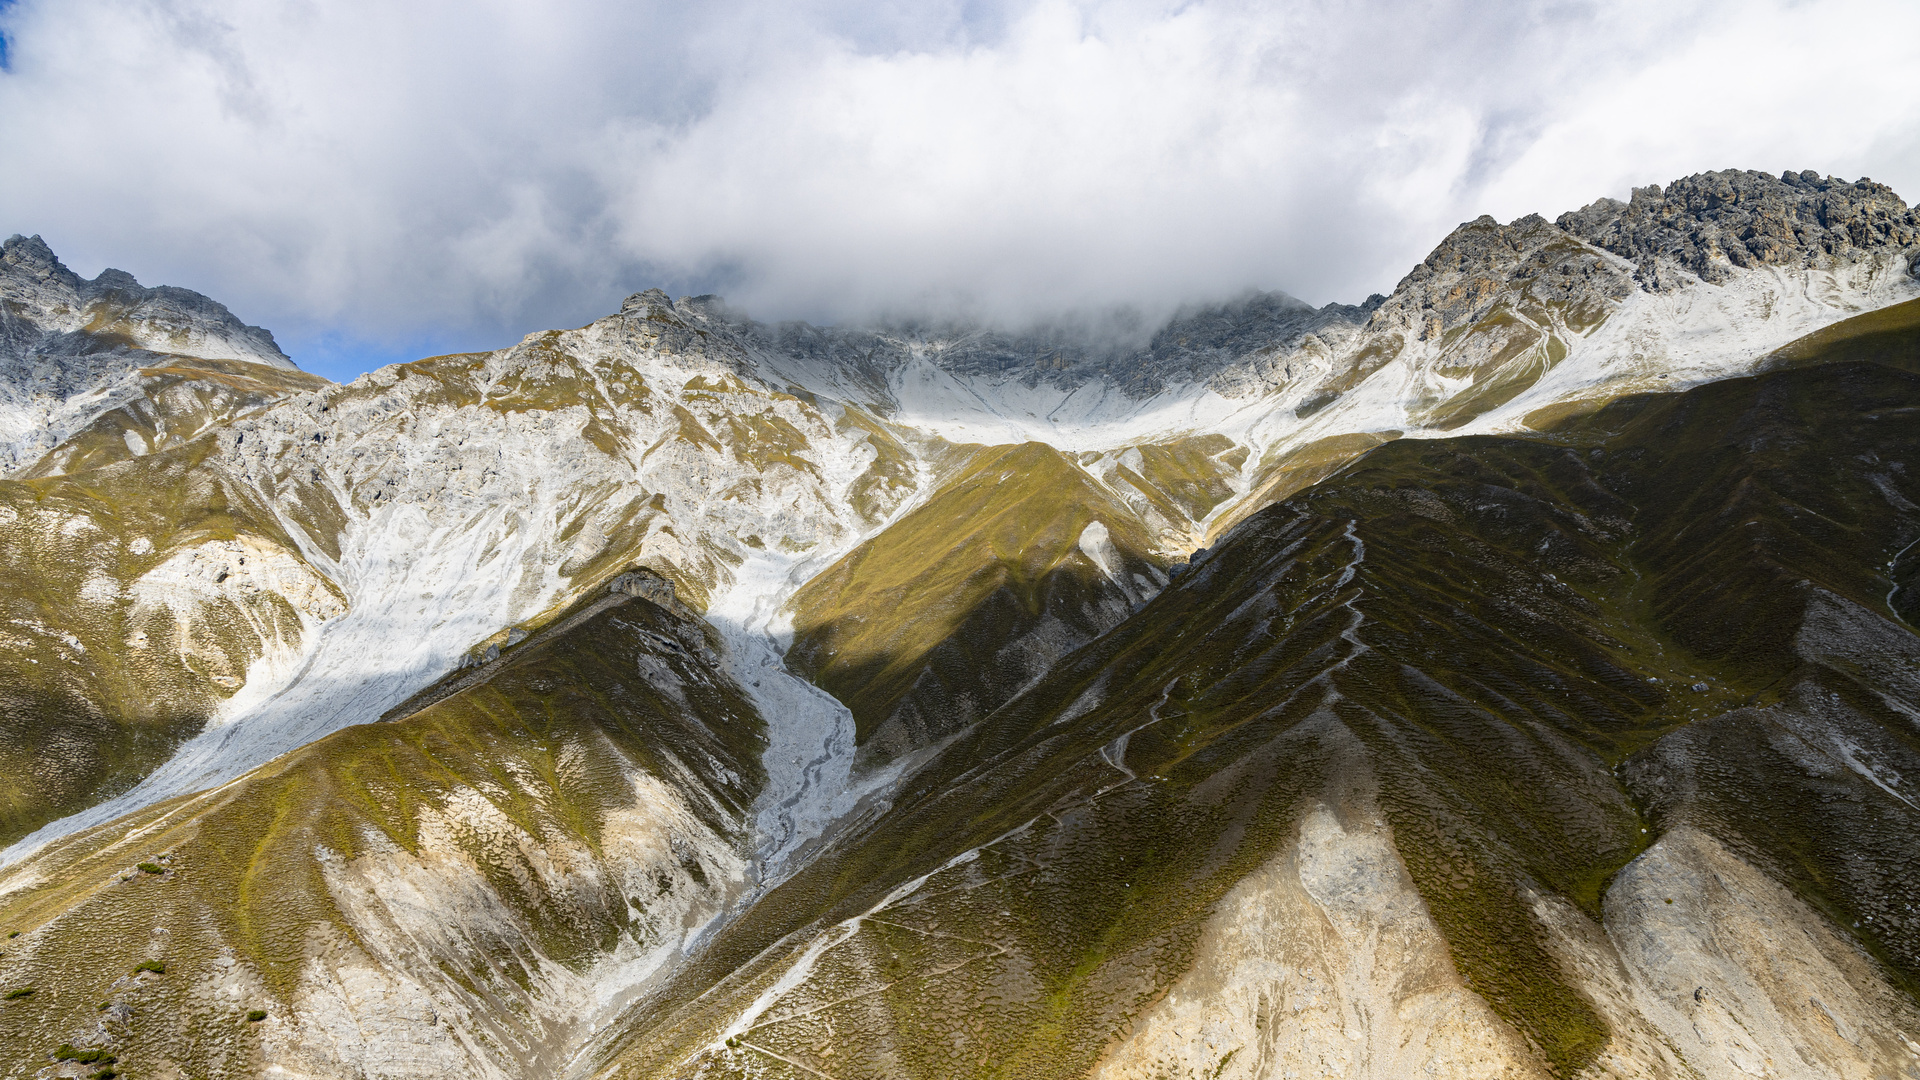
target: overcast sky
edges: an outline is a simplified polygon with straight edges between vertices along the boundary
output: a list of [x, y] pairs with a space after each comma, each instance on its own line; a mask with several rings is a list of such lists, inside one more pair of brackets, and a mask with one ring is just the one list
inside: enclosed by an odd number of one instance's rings
[[507, 0], [0, 0], [0, 233], [39, 233], [79, 273], [122, 267], [148, 283], [195, 287], [272, 331], [302, 365], [337, 378], [432, 352], [499, 346], [537, 329], [586, 323], [642, 287], [721, 293], [761, 317], [845, 321], [874, 314], [966, 311], [1008, 320], [1129, 303], [1151, 309], [1280, 288], [1317, 304], [1386, 291], [1460, 220], [1558, 213], [1634, 186], [1725, 166], [1871, 177], [1920, 198], [1920, 2], [1538, 3], [927, 2]]

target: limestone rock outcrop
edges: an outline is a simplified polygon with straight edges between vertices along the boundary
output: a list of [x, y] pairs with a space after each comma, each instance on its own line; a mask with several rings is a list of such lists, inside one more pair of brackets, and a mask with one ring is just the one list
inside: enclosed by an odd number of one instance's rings
[[107, 269], [89, 282], [68, 269], [39, 237], [12, 236], [0, 249], [0, 474], [18, 469], [70, 438], [102, 413], [127, 405], [141, 395], [139, 369], [162, 367], [183, 357], [297, 372], [267, 330], [241, 323], [226, 307], [192, 290], [164, 286], [148, 289], [123, 270]]
[[1885, 248], [1902, 249], [1920, 242], [1920, 216], [1888, 187], [1864, 178], [1852, 183], [1806, 171], [1775, 176], [1755, 171], [1727, 170], [1696, 174], [1667, 184], [1635, 188], [1628, 204], [1606, 198], [1557, 219], [1568, 232], [1634, 263], [1640, 287], [1653, 291], [1676, 287], [1671, 276], [1660, 276], [1663, 261], [1714, 285], [1728, 281], [1737, 269], [1829, 267]]

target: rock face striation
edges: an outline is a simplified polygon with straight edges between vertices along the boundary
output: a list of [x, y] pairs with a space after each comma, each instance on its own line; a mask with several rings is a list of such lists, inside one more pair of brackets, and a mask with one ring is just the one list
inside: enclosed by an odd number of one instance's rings
[[757, 322], [714, 298], [639, 292], [606, 318], [488, 352], [431, 357], [337, 385], [295, 370], [267, 336], [197, 294], [70, 274], [38, 240], [14, 238], [3, 255], [7, 475], [0, 489], [0, 841], [0, 1075], [110, 1068], [188, 1076], [1074, 1077], [1903, 1075], [1920, 1070], [1920, 948], [1911, 885], [1920, 526], [1911, 422], [1920, 345], [1916, 216], [1886, 188], [1812, 174], [1705, 173], [1562, 216], [1464, 222], [1386, 296], [1316, 309], [1276, 293], [1184, 310], [1156, 328], [1122, 316], [1013, 331], [943, 322], [831, 328]]

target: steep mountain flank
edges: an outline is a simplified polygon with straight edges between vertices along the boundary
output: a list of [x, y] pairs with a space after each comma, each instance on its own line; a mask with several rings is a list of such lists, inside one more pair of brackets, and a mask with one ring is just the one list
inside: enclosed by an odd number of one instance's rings
[[1463, 223], [1388, 296], [1316, 309], [1274, 293], [1183, 311], [1164, 325], [1068, 320], [1021, 331], [936, 323], [843, 328], [757, 324], [714, 298], [639, 292], [608, 317], [488, 352], [432, 357], [335, 385], [303, 374], [213, 302], [106, 273], [84, 283], [34, 240], [9, 241], [0, 275], [18, 434], [0, 491], [0, 881], [0, 1009], [0, 1075], [132, 1075], [487, 1076], [1085, 1077], [1906, 1075], [1920, 1069], [1914, 866], [1920, 499], [1912, 478], [1920, 328], [1914, 213], [1883, 187], [1796, 174], [1706, 173], [1561, 217]]
[[[1266, 412], [1250, 427], [1230, 428], [1256, 448], [1216, 433], [1207, 453], [1194, 453], [1201, 438], [1120, 447], [1080, 458], [1149, 527], [1149, 548], [1170, 555], [1325, 477], [1379, 444], [1408, 434], [1433, 437], [1484, 423], [1491, 413], [1522, 429], [1590, 411], [1624, 389], [1698, 380], [1704, 374], [1659, 351], [1661, 339], [1708, 338], [1710, 348], [1737, 350], [1756, 327], [1687, 326], [1697, 306], [1718, 305], [1713, 320], [1809, 318], [1832, 297], [1857, 294], [1832, 275], [1855, 274], [1903, 296], [1914, 288], [1899, 262], [1916, 242], [1911, 213], [1883, 187], [1757, 174], [1707, 174], [1676, 183], [1651, 226], [1646, 188], [1634, 208], [1599, 203], [1554, 225], [1534, 215], [1504, 227], [1486, 217], [1459, 227], [1388, 298], [1369, 301], [1366, 324], [1333, 334], [1330, 308], [1310, 335], [1298, 323], [1240, 358], [1242, 389], [1269, 383], [1289, 409], [1262, 398]], [[1022, 686], [1032, 672], [1012, 657], [1022, 636], [983, 614], [994, 634], [957, 622], [973, 603], [933, 584], [937, 570], [906, 591], [857, 580], [851, 557], [796, 596], [795, 666], [852, 703], [864, 737], [879, 726], [877, 698], [893, 710], [903, 677], [924, 678], [936, 711], [970, 717], [994, 686]], [[1798, 221], [1779, 239], [1754, 240], [1769, 262], [1803, 276], [1735, 283], [1766, 294], [1766, 316], [1744, 311], [1756, 297], [1699, 296], [1724, 289], [1697, 280], [1684, 297], [1685, 319], [1651, 307], [1632, 265], [1570, 232], [1576, 217], [1589, 234], [1617, 245], [1623, 228], [1641, 245], [1678, 243], [1682, 226], [1702, 237], [1780, 232], [1767, 222]], [[972, 514], [936, 497], [896, 528], [862, 547], [868, 576], [913, 580], [940, 558], [911, 556], [976, 533]], [[1509, 409], [1595, 335], [1630, 354], [1591, 364], [1550, 405]], [[897, 401], [870, 404], [878, 414], [902, 416], [925, 386], [896, 374], [883, 339], [874, 337], [861, 357], [870, 387], [890, 386]], [[1224, 329], [1254, 321], [1241, 308], [1225, 307], [1172, 324], [1155, 342], [1210, 330], [1208, 341], [1250, 344], [1253, 336]], [[926, 358], [947, 376], [1006, 380], [1020, 374], [1014, 365], [961, 360], [927, 343]], [[953, 724], [926, 722], [926, 704], [905, 705], [920, 736], [907, 744], [890, 734], [887, 756], [927, 744]], [[926, 648], [905, 626], [947, 631], [945, 673], [936, 676], [917, 659]], [[1087, 377], [1079, 361], [1028, 374], [1029, 383], [1066, 387]], [[807, 346], [796, 355], [845, 355], [849, 340], [787, 329]], [[1053, 498], [1007, 493], [1031, 527], [1049, 519]], [[1763, 353], [1739, 355], [1739, 370], [1751, 370]], [[1034, 489], [1075, 491], [1069, 480]], [[967, 640], [976, 654], [955, 668]], [[998, 563], [967, 557], [968, 569]], [[1782, 288], [1806, 290], [1797, 301]]]
[[342, 593], [299, 556], [299, 545], [255, 489], [206, 465], [212, 445], [202, 442], [69, 477], [0, 482], [0, 727], [0, 841], [12, 842], [45, 822], [125, 791], [172, 756], [249, 681], [265, 674], [260, 662], [297, 651], [319, 625], [345, 612]]
[[1121, 622], [1132, 605], [1156, 593], [1166, 579], [1151, 554], [1154, 536], [1123, 503], [1068, 457], [1042, 444], [974, 450], [957, 476], [927, 501], [816, 577], [794, 595], [794, 641], [786, 656], [790, 666], [848, 704], [861, 738], [882, 759], [930, 745], [984, 716], [1066, 654]]
[[[848, 411], [750, 385], [734, 373], [742, 360], [645, 296], [623, 312], [579, 331], [535, 335], [509, 351], [428, 359], [289, 397], [231, 420], [178, 447], [61, 478], [0, 483], [13, 539], [9, 599], [24, 608], [7, 629], [37, 643], [0, 659], [0, 700], [11, 694], [5, 760], [24, 783], [6, 826], [14, 838], [58, 813], [92, 807], [55, 831], [67, 831], [222, 781], [346, 725], [371, 721], [514, 627], [535, 627], [635, 562], [652, 563], [703, 606], [747, 561], [829, 559], [850, 547], [913, 493], [917, 473], [902, 469], [882, 428], [848, 423]], [[57, 689], [65, 721], [41, 724], [36, 709]], [[163, 734], [144, 734], [155, 701], [168, 702]], [[43, 751], [52, 741], [72, 747], [60, 753], [89, 765], [56, 764]], [[113, 750], [114, 740], [137, 742], [139, 752]], [[178, 678], [138, 674], [157, 664]], [[85, 655], [60, 642], [79, 634]]]
[[1719, 383], [1679, 395], [1631, 398], [1533, 441], [1484, 437], [1384, 445], [1345, 473], [1250, 518], [1145, 607], [953, 742], [897, 794], [889, 813], [841, 842], [722, 931], [700, 960], [596, 1050], [618, 1075], [1043, 1076], [1267, 1076], [1316, 1067], [1331, 1075], [1886, 1075], [1920, 1068], [1909, 906], [1917, 812], [1903, 780], [1920, 770], [1912, 718], [1920, 708], [1920, 636], [1887, 605], [1888, 561], [1920, 535], [1912, 476], [1916, 428], [1896, 422], [1920, 395], [1920, 374], [1842, 363]]
[[115, 825], [60, 840], [0, 892], [0, 984], [17, 994], [0, 1011], [0, 1071], [29, 1076], [65, 1045], [110, 1048], [82, 1062], [135, 1075], [413, 1075], [501, 1077], [555, 1075], [590, 1028], [663, 969], [740, 893], [750, 846], [747, 811], [763, 784], [764, 723], [720, 664], [718, 635], [674, 605], [626, 598], [557, 637], [530, 647], [490, 679], [401, 721], [342, 730], [219, 790], [167, 801]]
[[[20, 468], [75, 434], [100, 414], [139, 402], [156, 389], [142, 384], [141, 369], [174, 367], [171, 382], [200, 377], [201, 365], [181, 364], [181, 358], [217, 362], [205, 369], [215, 387], [236, 375], [270, 385], [296, 370], [265, 329], [244, 325], [223, 306], [196, 292], [172, 287], [144, 288], [126, 272], [108, 268], [91, 281], [83, 280], [62, 264], [40, 238], [14, 235], [0, 249], [0, 475]], [[261, 366], [273, 372], [248, 373]]]

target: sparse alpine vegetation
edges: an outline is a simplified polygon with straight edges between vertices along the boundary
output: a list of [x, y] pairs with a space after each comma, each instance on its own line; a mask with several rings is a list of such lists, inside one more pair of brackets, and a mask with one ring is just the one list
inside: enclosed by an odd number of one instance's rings
[[606, 318], [490, 352], [430, 357], [337, 385], [295, 370], [267, 335], [196, 293], [71, 274], [37, 237], [8, 240], [0, 270], [0, 884], [0, 1076], [655, 1078], [1675, 1077], [1920, 1075], [1920, 439], [1920, 217], [1880, 184], [1732, 171], [1696, 175], [1559, 216], [1463, 223], [1387, 295], [1314, 309], [1277, 293], [1187, 311], [1129, 344], [1050, 326], [760, 324], [714, 299], [639, 292]]

